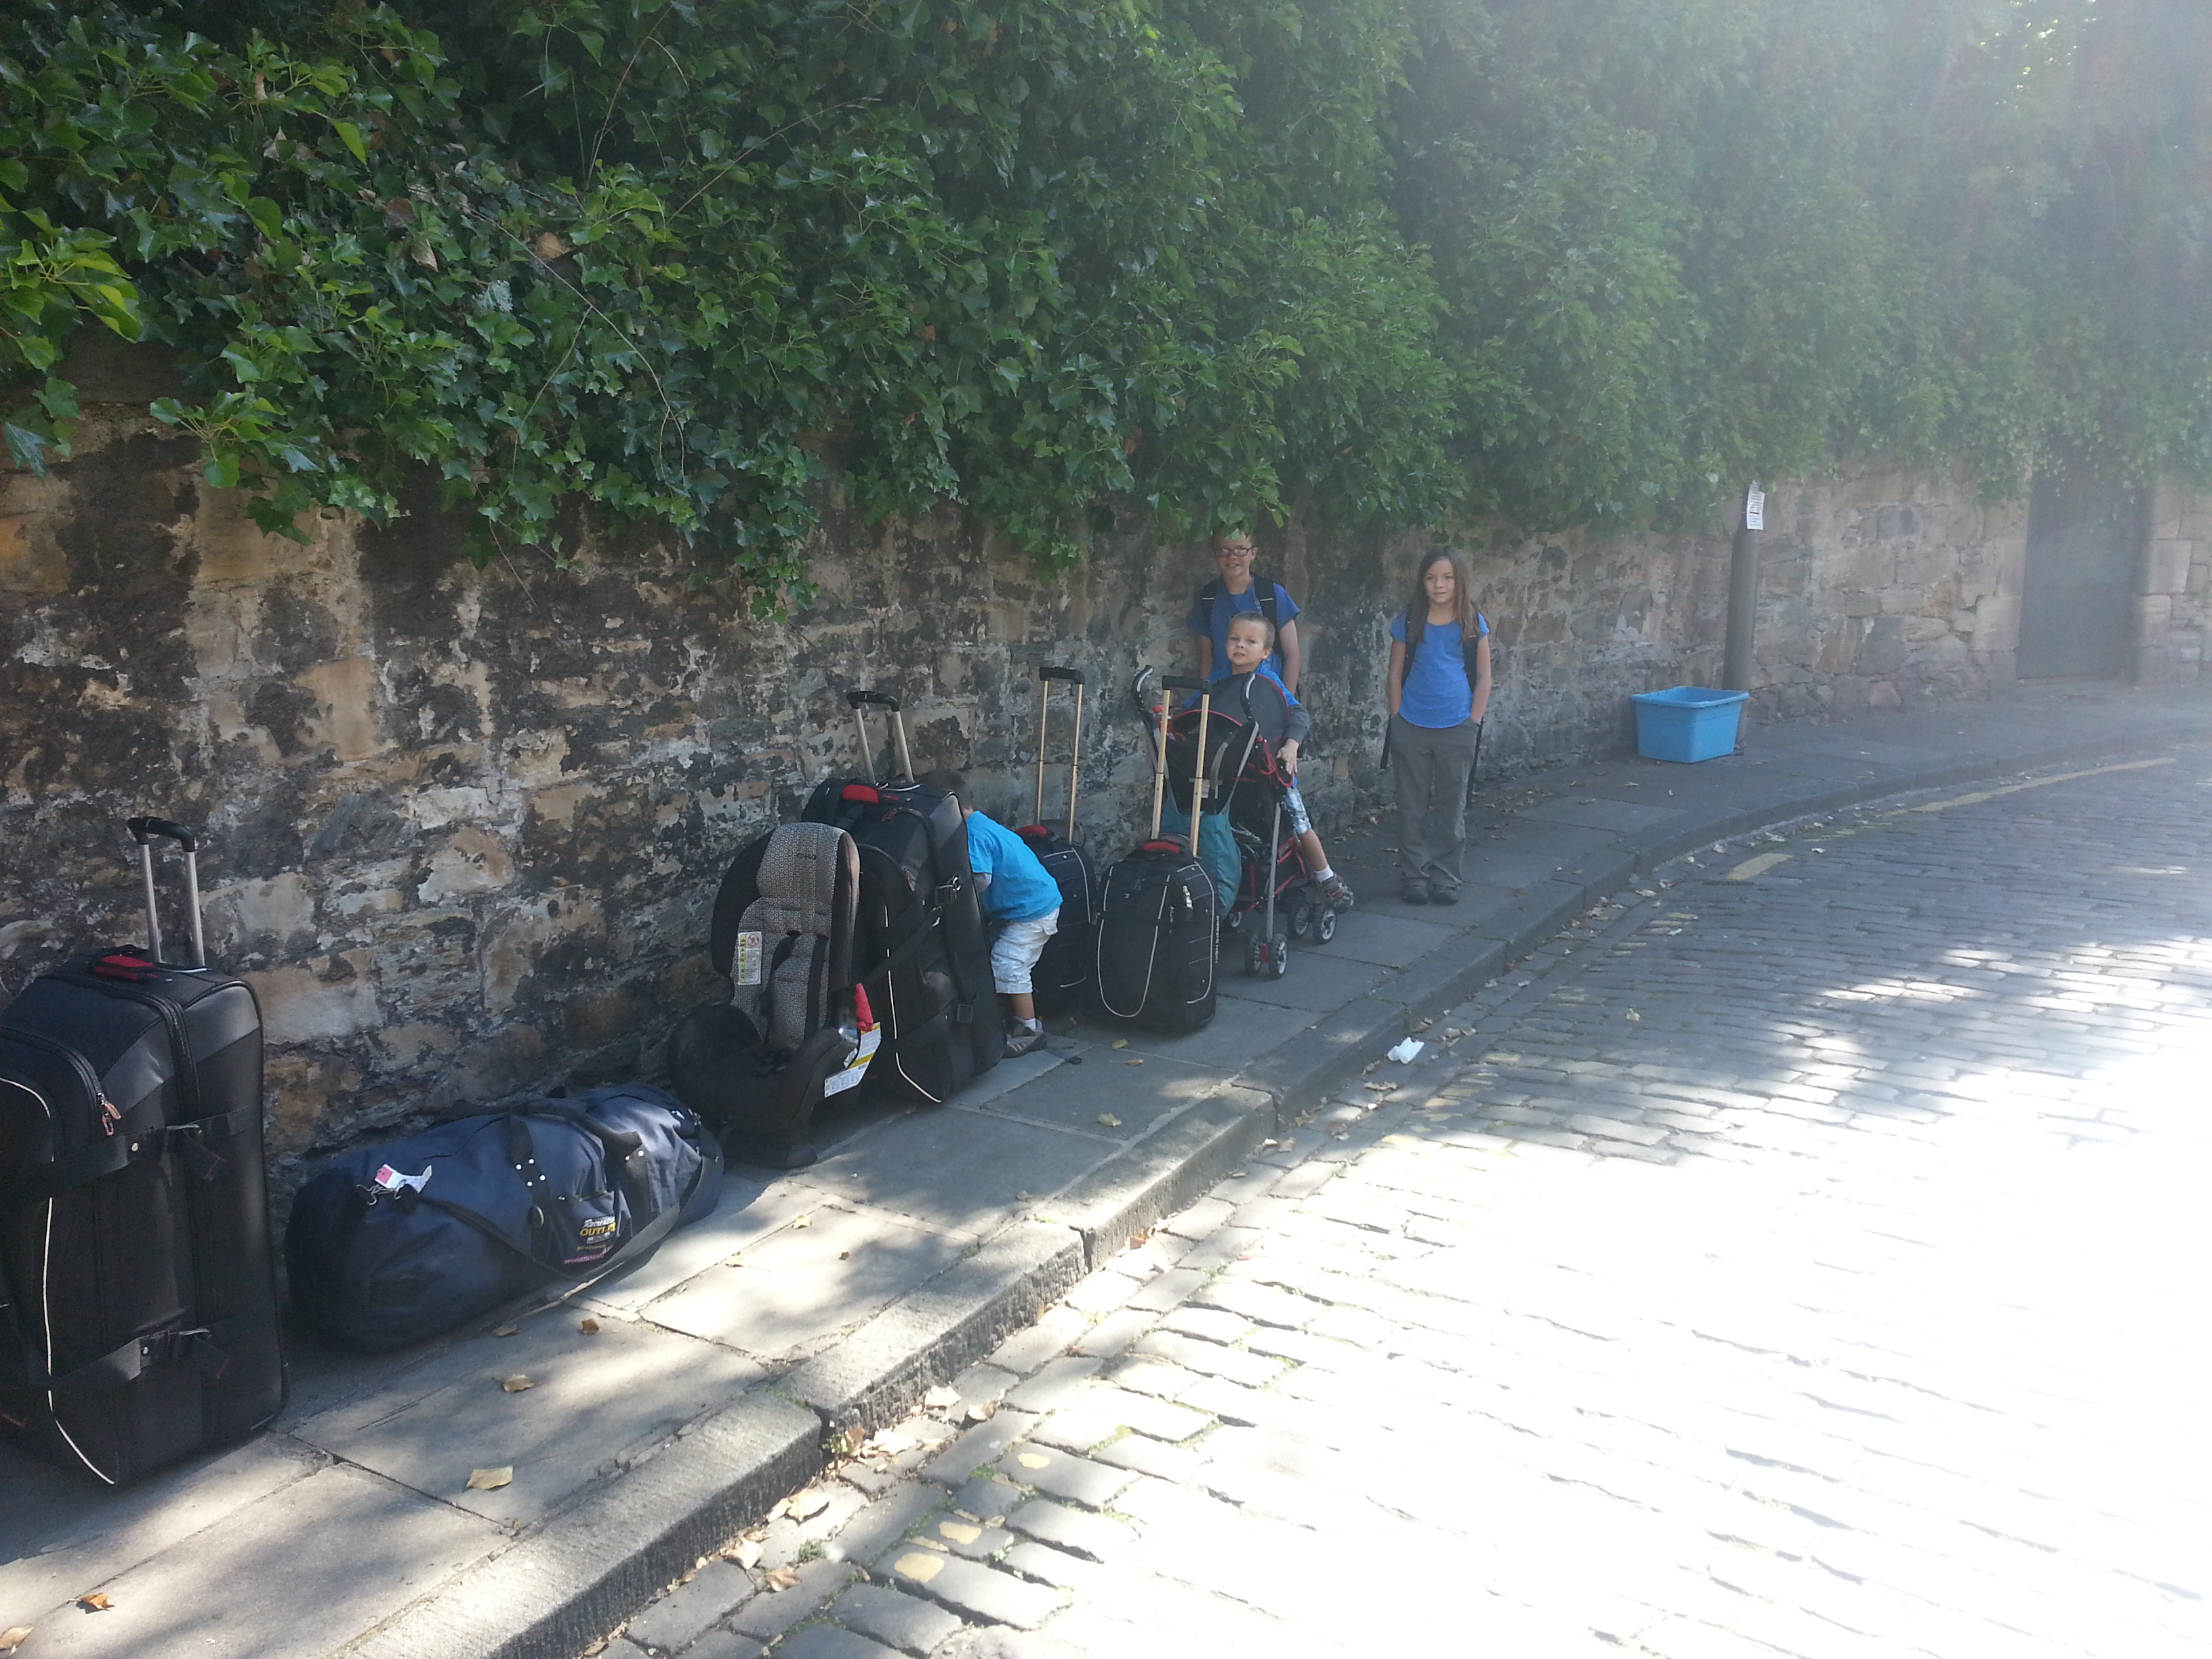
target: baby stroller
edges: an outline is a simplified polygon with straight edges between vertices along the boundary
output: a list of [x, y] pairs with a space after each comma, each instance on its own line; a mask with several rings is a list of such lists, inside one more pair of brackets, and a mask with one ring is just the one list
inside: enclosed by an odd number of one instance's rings
[[[1328, 940], [1336, 931], [1337, 910], [1322, 896], [1297, 835], [1286, 833], [1283, 799], [1292, 780], [1281, 770], [1271, 744], [1248, 712], [1233, 702], [1214, 704], [1207, 725], [1203, 763], [1197, 754], [1199, 710], [1181, 711], [1170, 722], [1167, 774], [1179, 805], [1189, 811], [1194, 766], [1209, 804], [1218, 801], [1239, 850], [1241, 870], [1234, 900], [1223, 907], [1223, 932], [1245, 937], [1245, 969], [1256, 975], [1279, 979], [1286, 971], [1291, 939]], [[1287, 932], [1279, 927], [1279, 911], [1287, 921]]]

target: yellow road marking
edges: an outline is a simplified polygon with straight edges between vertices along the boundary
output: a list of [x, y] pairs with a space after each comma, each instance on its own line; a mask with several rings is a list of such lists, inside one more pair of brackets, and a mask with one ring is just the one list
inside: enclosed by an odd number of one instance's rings
[[1733, 882], [1747, 882], [1752, 880], [1788, 860], [1792, 854], [1771, 852], [1755, 856], [1742, 862], [1728, 872], [1723, 879]]
[[1926, 813], [1947, 810], [1953, 807], [1978, 804], [2009, 793], [2089, 777], [2165, 766], [2175, 763], [2178, 757], [2164, 757], [2051, 775], [2000, 787], [1908, 807], [1906, 811]]

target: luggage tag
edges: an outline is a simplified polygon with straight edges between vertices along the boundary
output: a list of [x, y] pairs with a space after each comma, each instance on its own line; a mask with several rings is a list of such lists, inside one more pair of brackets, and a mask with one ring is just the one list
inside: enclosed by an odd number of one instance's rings
[[859, 1041], [842, 1068], [830, 1076], [822, 1086], [824, 1099], [857, 1086], [863, 1079], [870, 1063], [881, 1044], [881, 1029], [872, 1011], [865, 988], [856, 988], [856, 1011]]
[[419, 1193], [426, 1187], [432, 1175], [434, 1165], [428, 1165], [418, 1175], [410, 1176], [402, 1174], [386, 1164], [380, 1167], [374, 1178], [374, 1186], [378, 1192], [394, 1194], [404, 1189], [411, 1189]]
[[763, 983], [764, 933], [760, 931], [741, 931], [737, 935], [732, 965], [732, 983], [739, 987], [757, 986]]

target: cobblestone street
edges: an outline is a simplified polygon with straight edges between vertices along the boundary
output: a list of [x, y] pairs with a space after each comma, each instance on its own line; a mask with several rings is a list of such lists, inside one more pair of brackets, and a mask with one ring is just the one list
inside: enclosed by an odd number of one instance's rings
[[1431, 1047], [1410, 1068], [1385, 1063], [1204, 1200], [1131, 1248], [916, 1418], [884, 1434], [594, 1651], [737, 1656], [872, 1659], [886, 1653], [1218, 1659], [1231, 1656], [1649, 1653], [1669, 1659], [1933, 1654], [1945, 1659], [2139, 1659], [2205, 1651], [2212, 1522], [2204, 1296], [2212, 995], [2212, 755], [2176, 757], [1881, 806], [1701, 853], [1607, 907], [1421, 1035]]

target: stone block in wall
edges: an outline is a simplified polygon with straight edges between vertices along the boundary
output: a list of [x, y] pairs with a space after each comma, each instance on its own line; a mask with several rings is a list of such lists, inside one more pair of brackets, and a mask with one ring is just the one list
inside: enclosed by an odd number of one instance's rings
[[302, 964], [244, 974], [260, 1003], [267, 1041], [274, 1045], [348, 1040], [374, 1029], [383, 1018], [374, 984], [368, 975], [370, 958], [366, 951], [350, 951]]
[[2012, 652], [2017, 649], [2021, 602], [2016, 594], [1991, 593], [1984, 595], [1972, 608], [1972, 623], [1971, 631], [1975, 649], [1981, 652]]
[[2189, 590], [2190, 575], [2197, 545], [2193, 541], [2174, 538], [2154, 539], [2149, 544], [2143, 591], [2148, 594], [2183, 594]]
[[1873, 678], [1901, 672], [1907, 665], [1908, 655], [1905, 635], [1905, 618], [1896, 616], [1875, 617], [1856, 656], [1859, 671]]

